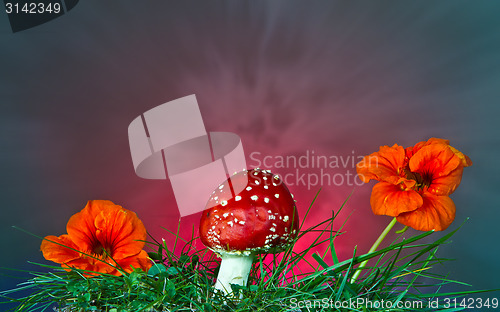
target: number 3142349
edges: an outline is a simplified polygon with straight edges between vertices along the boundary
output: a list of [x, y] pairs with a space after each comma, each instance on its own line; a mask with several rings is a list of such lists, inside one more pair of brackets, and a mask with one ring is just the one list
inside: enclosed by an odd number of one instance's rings
[[49, 13], [57, 14], [61, 12], [61, 4], [56, 2], [54, 3], [23, 3], [25, 4], [13, 3], [7, 2], [5, 5], [7, 14], [42, 14]]
[[443, 308], [454, 308], [483, 309], [487, 309], [491, 308], [493, 309], [497, 309], [499, 305], [499, 301], [498, 298], [488, 298], [484, 299], [480, 298], [464, 298], [460, 299], [454, 298], [450, 299], [445, 297]]

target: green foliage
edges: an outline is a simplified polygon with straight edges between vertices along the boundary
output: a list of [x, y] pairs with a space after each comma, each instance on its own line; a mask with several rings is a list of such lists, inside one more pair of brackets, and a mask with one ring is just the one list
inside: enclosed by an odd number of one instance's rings
[[[423, 243], [422, 239], [434, 233], [427, 232], [405, 239], [402, 234], [390, 246], [374, 252], [358, 256], [355, 248], [351, 259], [340, 261], [335, 250], [335, 240], [341, 233], [342, 227], [335, 232], [332, 224], [338, 213], [310, 228], [301, 230], [296, 240], [308, 240], [310, 247], [302, 251], [295, 251], [293, 243], [282, 255], [261, 255], [254, 264], [246, 287], [233, 285], [233, 297], [225, 296], [221, 292], [214, 293], [213, 285], [218, 272], [219, 261], [213, 253], [206, 249], [198, 250], [194, 248], [195, 237], [185, 241], [182, 248], [178, 248], [178, 240], [184, 240], [176, 233], [171, 233], [175, 239], [174, 249], [170, 250], [165, 242], [158, 242], [153, 239], [146, 244], [153, 250], [148, 256], [156, 262], [147, 273], [138, 269], [122, 276], [100, 275], [86, 278], [88, 272], [75, 269], [69, 272], [58, 267], [36, 264], [45, 269], [50, 269], [48, 273], [31, 272], [34, 277], [14, 289], [0, 292], [5, 301], [20, 303], [14, 311], [44, 311], [56, 306], [58, 311], [104, 311], [111, 312], [134, 311], [416, 311], [454, 311], [465, 310], [465, 306], [455, 305], [450, 307], [447, 302], [468, 295], [486, 291], [469, 291], [443, 294], [438, 292], [446, 284], [465, 284], [430, 273], [432, 266], [447, 261], [436, 256], [438, 247], [448, 241], [457, 229], [430, 243]], [[353, 274], [360, 263], [370, 259], [372, 266], [365, 266], [359, 279], [352, 283]], [[15, 292], [30, 289], [32, 294], [22, 298], [14, 298]], [[382, 308], [376, 304], [390, 303], [391, 308]], [[323, 256], [313, 251], [323, 246]], [[427, 283], [420, 283], [423, 278]]]

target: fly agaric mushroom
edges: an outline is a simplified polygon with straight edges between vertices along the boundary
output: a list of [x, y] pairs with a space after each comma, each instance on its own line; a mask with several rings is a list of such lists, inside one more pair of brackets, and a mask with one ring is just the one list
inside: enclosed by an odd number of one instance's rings
[[[202, 215], [200, 223], [200, 234], [202, 243], [221, 257], [221, 263], [216, 283], [214, 288], [227, 294], [231, 293], [231, 283], [243, 286], [247, 284], [248, 277], [255, 255], [262, 253], [280, 253], [297, 237], [299, 224], [298, 215], [294, 200], [288, 189], [277, 175], [272, 174], [269, 170], [257, 169], [236, 173], [217, 188], [212, 194]], [[237, 194], [234, 194], [234, 185], [243, 190]]]

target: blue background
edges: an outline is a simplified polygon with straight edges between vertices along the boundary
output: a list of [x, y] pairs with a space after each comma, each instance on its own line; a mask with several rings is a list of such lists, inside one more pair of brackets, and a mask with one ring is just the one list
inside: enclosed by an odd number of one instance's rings
[[[438, 272], [471, 284], [473, 289], [499, 288], [500, 269], [496, 264], [500, 255], [498, 222], [500, 215], [498, 200], [500, 139], [499, 113], [500, 109], [500, 3], [493, 1], [211, 1], [195, 1], [142, 3], [126, 0], [118, 2], [85, 1], [63, 16], [35, 28], [12, 34], [6, 14], [0, 14], [0, 165], [1, 170], [0, 266], [21, 269], [37, 269], [26, 261], [44, 262], [39, 251], [40, 240], [10, 227], [14, 225], [42, 236], [63, 234], [69, 217], [83, 208], [88, 199], [109, 199], [137, 213], [155, 238], [172, 239], [160, 226], [176, 230], [179, 217], [169, 181], [142, 180], [135, 175], [130, 156], [127, 133], [128, 124], [141, 113], [165, 102], [196, 93], [207, 131], [232, 131], [241, 137], [249, 166], [255, 163], [249, 156], [253, 151], [262, 156], [300, 156], [311, 150], [320, 155], [340, 157], [361, 156], [376, 151], [380, 145], [400, 144], [407, 147], [431, 137], [446, 138], [474, 161], [473, 166], [465, 169], [462, 184], [452, 196], [457, 206], [457, 217], [450, 230], [470, 218], [453, 238], [453, 243], [440, 248], [439, 256], [456, 260], [434, 269]], [[338, 241], [339, 258], [348, 259], [357, 244], [359, 252], [365, 252], [391, 218], [372, 215], [368, 200], [372, 185], [356, 186], [346, 184], [325, 185], [305, 225], [312, 225], [330, 216], [354, 189], [354, 193], [336, 223], [337, 229], [350, 214], [345, 233]], [[300, 213], [304, 214], [319, 186], [291, 185]], [[182, 218], [182, 234], [187, 236], [197, 224], [199, 215]], [[12, 288], [19, 280], [0, 275], [0, 290]], [[327, 170], [331, 174], [353, 172], [354, 168], [350, 166]], [[297, 168], [270, 168], [282, 174], [294, 173]], [[313, 169], [300, 169], [302, 173], [317, 172]]]

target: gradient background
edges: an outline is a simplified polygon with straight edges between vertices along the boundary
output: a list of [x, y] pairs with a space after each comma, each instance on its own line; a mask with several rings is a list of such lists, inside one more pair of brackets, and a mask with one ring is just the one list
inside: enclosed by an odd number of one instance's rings
[[[128, 147], [127, 127], [136, 116], [162, 103], [190, 94], [196, 94], [207, 130], [233, 132], [241, 136], [249, 167], [255, 163], [247, 156], [256, 151], [264, 155], [301, 155], [313, 149], [317, 155], [335, 156], [365, 155], [377, 150], [380, 145], [412, 145], [433, 136], [450, 139], [453, 146], [470, 156], [475, 165], [465, 170], [461, 187], [452, 196], [457, 206], [457, 217], [450, 229], [458, 227], [466, 218], [471, 218], [454, 237], [452, 244], [440, 248], [439, 256], [458, 259], [434, 270], [470, 284], [476, 289], [499, 287], [500, 268], [495, 264], [500, 256], [498, 220], [500, 216], [498, 195], [500, 139], [499, 113], [500, 83], [500, 3], [493, 1], [209, 1], [169, 1], [146, 4], [130, 1], [107, 3], [99, 1], [82, 1], [64, 16], [30, 30], [12, 34], [6, 14], [0, 14], [0, 163], [1, 169], [0, 266], [23, 269], [37, 269], [26, 261], [44, 262], [39, 251], [40, 240], [10, 227], [15, 225], [40, 235], [63, 234], [69, 217], [83, 208], [88, 199], [109, 199], [136, 212], [156, 238], [172, 239], [161, 227], [176, 230], [179, 217], [169, 181], [144, 180], [135, 176]], [[372, 183], [365, 186], [324, 186], [305, 226], [311, 225], [330, 216], [355, 189], [336, 226], [351, 214], [343, 235], [337, 242], [341, 260], [350, 257], [355, 245], [364, 253], [389, 221], [389, 217], [372, 215], [369, 203]], [[319, 187], [289, 186], [297, 200], [300, 213], [304, 213]], [[188, 237], [193, 227], [197, 228], [199, 214], [181, 219], [182, 235]], [[0, 289], [12, 288], [19, 280], [0, 276]], [[329, 172], [353, 172], [352, 166]], [[284, 175], [295, 168], [274, 170]]]

